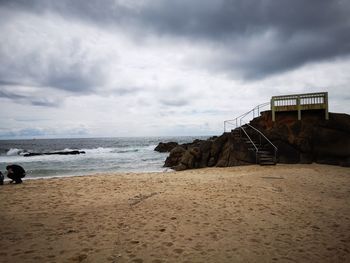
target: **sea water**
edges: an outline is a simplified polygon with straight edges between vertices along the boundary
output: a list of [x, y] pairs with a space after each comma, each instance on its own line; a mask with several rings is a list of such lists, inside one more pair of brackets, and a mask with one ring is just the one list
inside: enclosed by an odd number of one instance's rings
[[[207, 137], [198, 137], [148, 137], [126, 138], [114, 138], [50, 139], [12, 140], [0, 140], [0, 171], [5, 172], [7, 164], [18, 164], [24, 167], [27, 173], [26, 178], [39, 178], [82, 175], [87, 175], [108, 172], [156, 172], [167, 171], [163, 166], [168, 153], [160, 153], [153, 150], [159, 142], [164, 142], [175, 141], [179, 143], [186, 143], [191, 142], [195, 139], [206, 139]], [[74, 150], [85, 151], [85, 154], [73, 155], [44, 155], [25, 157], [24, 154], [30, 152], [39, 153], [61, 151], [71, 151]]]

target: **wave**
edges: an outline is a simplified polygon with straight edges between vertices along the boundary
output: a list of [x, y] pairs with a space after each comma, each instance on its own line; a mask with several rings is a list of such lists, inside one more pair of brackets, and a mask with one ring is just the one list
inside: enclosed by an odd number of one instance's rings
[[[135, 148], [131, 148], [127, 149], [123, 148], [111, 148], [97, 147], [99, 148], [87, 149], [78, 149], [66, 148], [62, 150], [47, 151], [43, 151], [43, 153], [67, 152], [76, 151], [83, 151], [87, 153], [88, 154], [94, 154], [113, 153], [126, 153], [137, 152], [141, 149]], [[22, 156], [27, 153], [29, 153], [28, 151], [23, 149], [17, 148], [12, 148], [5, 152], [6, 156]], [[38, 152], [39, 153], [42, 151]]]
[[[55, 149], [56, 150], [51, 149], [46, 151], [41, 150], [39, 151], [30, 151], [19, 148], [12, 148], [4, 152], [4, 154], [0, 156], [0, 162], [21, 162], [44, 161], [60, 161], [67, 160], [67, 161], [79, 159], [92, 158], [133, 158], [132, 156], [141, 154], [142, 155], [146, 154], [146, 155], [154, 153], [153, 151], [154, 147], [153, 146], [139, 147], [131, 146], [127, 147], [107, 147], [87, 148], [81, 147], [73, 148], [67, 148], [59, 150]], [[68, 155], [42, 155], [32, 156], [29, 158], [25, 158], [24, 155], [31, 152], [40, 153], [52, 153], [60, 151], [58, 152], [82, 151], [86, 154]]]
[[26, 151], [22, 149], [16, 148], [13, 148], [9, 149], [6, 153], [7, 156], [12, 156], [23, 155], [28, 151]]
[[131, 149], [127, 150], [120, 150], [114, 151], [112, 152], [119, 153], [126, 153], [133, 152], [137, 152], [140, 150], [138, 149]]

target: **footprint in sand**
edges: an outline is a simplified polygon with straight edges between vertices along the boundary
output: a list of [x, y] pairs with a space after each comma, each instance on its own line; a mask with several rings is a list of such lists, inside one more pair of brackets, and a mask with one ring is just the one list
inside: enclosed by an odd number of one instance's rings
[[37, 251], [35, 250], [28, 250], [23, 253], [28, 254], [34, 253]]
[[85, 254], [80, 254], [78, 255], [77, 255], [71, 258], [71, 260], [75, 261], [76, 262], [80, 262], [86, 259], [87, 257], [87, 255]]
[[163, 242], [164, 245], [168, 247], [174, 246], [173, 245], [173, 243], [171, 242]]
[[177, 248], [173, 250], [174, 252], [178, 254], [182, 254], [184, 250], [180, 248]]

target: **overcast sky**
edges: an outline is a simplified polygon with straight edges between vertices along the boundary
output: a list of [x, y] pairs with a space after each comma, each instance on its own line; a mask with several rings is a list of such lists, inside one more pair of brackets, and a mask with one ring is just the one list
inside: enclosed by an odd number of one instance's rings
[[259, 104], [269, 101], [271, 96], [306, 92], [329, 91], [330, 112], [350, 113], [350, 0], [344, 0], [214, 0], [51, 0], [0, 0], [0, 138], [27, 138], [127, 136], [198, 135], [214, 135], [222, 133], [223, 121], [241, 114]]

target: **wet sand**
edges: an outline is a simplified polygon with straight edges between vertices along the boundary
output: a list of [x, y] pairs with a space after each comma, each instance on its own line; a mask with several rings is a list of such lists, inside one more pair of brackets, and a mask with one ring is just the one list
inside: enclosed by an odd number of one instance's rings
[[227, 168], [213, 168], [166, 173], [120, 174], [103, 174], [92, 176], [25, 181], [22, 185], [0, 185], [0, 262], [224, 262], [350, 262], [350, 168], [314, 164], [309, 165], [279, 165], [271, 167], [250, 166]]

